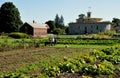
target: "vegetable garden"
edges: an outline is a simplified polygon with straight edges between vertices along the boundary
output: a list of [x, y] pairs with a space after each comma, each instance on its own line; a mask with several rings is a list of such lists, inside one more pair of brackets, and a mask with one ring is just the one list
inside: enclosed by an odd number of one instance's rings
[[[57, 37], [57, 45], [53, 46], [44, 46], [44, 42], [48, 40], [48, 38], [36, 38], [20, 39], [16, 39], [10, 38], [6, 39], [0, 39], [0, 60], [1, 58], [0, 65], [0, 77], [4, 78], [47, 78], [51, 77], [56, 78], [63, 78], [63, 77], [67, 78], [71, 77], [74, 78], [116, 78], [120, 77], [120, 44], [120, 39], [104, 38], [99, 38], [101, 39], [95, 38], [76, 38], [74, 37], [70, 38]], [[68, 45], [71, 47], [66, 48], [65, 49], [64, 45]], [[72, 47], [74, 46], [79, 46], [77, 47]], [[94, 48], [90, 48], [93, 47], [94, 45]], [[83, 46], [85, 47], [80, 47]]]

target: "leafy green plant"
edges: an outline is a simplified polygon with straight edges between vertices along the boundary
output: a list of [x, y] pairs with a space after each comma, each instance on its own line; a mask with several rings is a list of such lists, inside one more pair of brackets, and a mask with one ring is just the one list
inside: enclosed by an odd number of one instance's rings
[[7, 78], [30, 78], [30, 77], [23, 74], [17, 73], [8, 73], [10, 74], [6, 74], [2, 77]]
[[82, 73], [87, 75], [92, 74], [93, 75], [97, 75], [98, 74], [97, 71], [98, 73], [97, 67], [98, 66], [94, 65], [86, 64], [88, 65], [84, 65], [82, 68]]
[[84, 55], [80, 58], [82, 58], [87, 62], [85, 63], [90, 63], [95, 61], [97, 59], [95, 57], [87, 55]]
[[97, 57], [95, 58], [101, 61], [104, 60], [105, 56], [106, 58], [106, 54], [104, 52], [97, 50], [92, 50], [94, 51], [90, 52], [90, 55]]
[[60, 73], [60, 69], [56, 66], [50, 66], [46, 68], [45, 69], [43, 72], [44, 74], [50, 77], [56, 76], [55, 75]]
[[106, 60], [114, 64], [120, 64], [120, 56], [116, 55], [114, 56], [109, 56], [105, 57], [105, 61]]
[[101, 62], [97, 65], [99, 70], [100, 70], [101, 74], [113, 74], [114, 70], [114, 67], [112, 63], [105, 60], [102, 62]]
[[63, 73], [64, 72], [74, 73], [76, 70], [76, 65], [68, 61], [65, 62], [61, 63], [60, 63], [58, 67], [59, 67], [61, 72]]
[[106, 54], [109, 55], [113, 55], [111, 54], [115, 53], [116, 50], [112, 47], [111, 48], [107, 48], [100, 51], [102, 51]]

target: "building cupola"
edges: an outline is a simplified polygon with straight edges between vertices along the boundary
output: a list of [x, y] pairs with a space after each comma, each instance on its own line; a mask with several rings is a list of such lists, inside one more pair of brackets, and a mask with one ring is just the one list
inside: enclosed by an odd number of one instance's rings
[[87, 12], [87, 18], [91, 18], [91, 12]]

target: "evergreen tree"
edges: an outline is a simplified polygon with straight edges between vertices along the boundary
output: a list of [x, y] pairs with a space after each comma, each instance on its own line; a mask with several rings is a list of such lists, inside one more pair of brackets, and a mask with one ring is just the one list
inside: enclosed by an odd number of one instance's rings
[[59, 14], [56, 14], [55, 21], [55, 25], [58, 29], [59, 26], [59, 23], [60, 19], [58, 15]]
[[62, 15], [61, 14], [61, 18], [57, 15], [59, 14], [56, 14], [55, 21], [56, 28], [60, 28], [64, 27], [64, 19]]
[[6, 32], [7, 33], [19, 31], [20, 26], [23, 24], [21, 20], [20, 14], [18, 10], [18, 8], [16, 8], [16, 6], [11, 2], [6, 2], [1, 6], [0, 11], [0, 32]]
[[64, 19], [62, 15], [61, 16], [61, 17], [59, 21], [60, 21], [60, 27], [64, 27]]

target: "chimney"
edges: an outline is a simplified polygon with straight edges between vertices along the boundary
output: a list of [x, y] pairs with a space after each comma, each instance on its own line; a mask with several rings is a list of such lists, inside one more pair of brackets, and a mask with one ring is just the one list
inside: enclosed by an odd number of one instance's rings
[[34, 19], [33, 22], [34, 23], [35, 23]]

